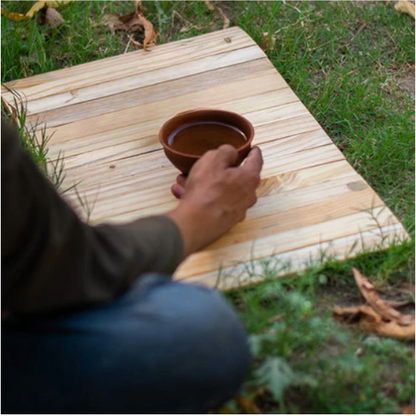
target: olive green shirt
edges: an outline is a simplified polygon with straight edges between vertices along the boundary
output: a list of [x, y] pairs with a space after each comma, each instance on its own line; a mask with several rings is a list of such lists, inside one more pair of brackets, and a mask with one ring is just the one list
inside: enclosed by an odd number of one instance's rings
[[110, 301], [127, 290], [132, 283], [146, 272], [172, 274], [183, 258], [183, 244], [181, 234], [175, 223], [166, 216], [155, 216], [120, 225], [108, 225], [90, 226], [79, 219], [75, 213], [38, 169], [31, 158], [21, 146], [16, 132], [10, 125], [2, 120], [1, 184], [2, 188], [1, 211], [2, 225], [2, 310], [14, 313], [34, 314], [61, 311], [87, 307], [102, 302]]

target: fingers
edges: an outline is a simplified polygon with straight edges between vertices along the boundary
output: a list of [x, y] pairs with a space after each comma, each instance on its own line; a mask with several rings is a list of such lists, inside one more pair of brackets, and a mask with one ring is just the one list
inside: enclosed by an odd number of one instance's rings
[[208, 152], [207, 155], [210, 154], [210, 157], [214, 160], [216, 164], [219, 164], [225, 168], [235, 165], [238, 157], [238, 152], [235, 147], [228, 144], [220, 146], [218, 149]]
[[183, 196], [184, 192], [184, 187], [176, 183], [172, 185], [171, 190], [172, 194], [178, 199], [179, 199]]
[[263, 164], [263, 160], [261, 150], [257, 147], [253, 147], [248, 155], [244, 164], [241, 168], [243, 170], [247, 172], [252, 174], [259, 175], [261, 171]]
[[173, 184], [171, 188], [171, 191], [174, 196], [179, 199], [183, 196], [185, 189], [186, 182], [187, 176], [183, 174], [181, 174], [177, 176], [176, 181], [178, 183]]
[[180, 187], [185, 187], [187, 177], [183, 174], [181, 174], [177, 176], [176, 180], [178, 185], [182, 186]]

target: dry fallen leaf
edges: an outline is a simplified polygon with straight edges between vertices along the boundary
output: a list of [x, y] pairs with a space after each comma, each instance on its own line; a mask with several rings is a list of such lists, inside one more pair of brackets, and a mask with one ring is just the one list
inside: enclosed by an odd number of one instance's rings
[[108, 26], [112, 34], [114, 34], [116, 29], [120, 24], [119, 16], [112, 14], [105, 14], [102, 19], [102, 22], [99, 24], [102, 25]]
[[402, 412], [402, 414], [415, 414], [415, 410], [414, 407], [413, 407], [409, 405], [410, 406], [407, 406], [403, 407]]
[[209, 0], [205, 0], [205, 2], [209, 10], [214, 12], [217, 16], [223, 19], [223, 27], [221, 28], [225, 29], [229, 28], [230, 24], [230, 20], [228, 18], [224, 13], [221, 8], [215, 5]]
[[18, 13], [16, 13], [5, 11], [2, 8], [1, 10], [1, 14], [6, 16], [7, 18], [12, 20], [19, 21], [25, 19], [26, 19], [26, 15]]
[[407, 300], [402, 300], [404, 301], [396, 300], [385, 300], [385, 301], [390, 307], [397, 308], [401, 308], [408, 305], [415, 302], [414, 301], [413, 299], [409, 299]]
[[374, 321], [378, 322], [382, 320], [382, 317], [368, 305], [357, 305], [359, 306], [339, 307], [335, 307], [333, 310], [335, 314], [341, 317], [348, 319], [349, 316], [365, 315], [371, 317]]
[[265, 52], [267, 51], [269, 42], [269, 33], [264, 31], [262, 41], [260, 44], [260, 48]]
[[415, 335], [415, 323], [410, 325], [402, 326], [394, 321], [385, 322], [382, 317], [368, 305], [358, 305], [360, 306], [342, 307], [334, 307], [334, 319], [352, 321], [353, 319], [357, 321], [359, 326], [364, 330], [380, 335], [386, 336], [398, 339], [406, 339], [404, 340], [414, 339]]
[[[142, 13], [138, 14], [134, 11], [126, 15], [120, 16], [112, 14], [108, 14], [104, 15], [103, 20], [101, 24], [108, 26], [114, 35], [115, 30], [122, 30], [130, 32], [140, 31], [140, 32], [144, 31], [145, 38], [142, 45], [140, 42], [136, 41], [129, 35], [129, 42], [137, 46], [143, 47], [144, 50], [148, 50], [148, 45], [155, 42], [157, 35], [151, 22], [146, 19]], [[139, 10], [143, 10], [140, 2], [136, 2], [136, 8]]]
[[39, 1], [34, 4], [26, 14], [15, 13], [5, 12], [2, 8], [1, 13], [6, 15], [10, 19], [18, 21], [28, 18], [32, 18], [36, 13], [46, 7], [56, 9], [62, 6], [68, 5], [73, 0], [56, 0], [54, 1]]
[[274, 50], [274, 46], [276, 41], [276, 34], [272, 34], [271, 37], [271, 39], [268, 32], [264, 32], [266, 33], [263, 33], [263, 37], [262, 41], [260, 45], [261, 49], [265, 52], [272, 51]]
[[49, 6], [46, 10], [45, 18], [43, 23], [51, 28], [57, 28], [62, 25], [65, 21], [59, 12], [55, 9]]
[[145, 10], [142, 7], [142, 3], [141, 5], [142, 1], [140, 0], [135, 0], [135, 13], [136, 15], [140, 13], [143, 14]]
[[374, 286], [371, 282], [356, 269], [354, 268], [353, 273], [357, 285], [368, 304], [346, 307], [336, 307], [333, 309], [334, 313], [334, 319], [357, 322], [359, 326], [363, 329], [373, 333], [398, 339], [415, 339], [415, 317], [411, 315], [405, 315], [392, 308], [388, 301], [381, 299], [375, 291]]
[[152, 23], [147, 20], [142, 14], [139, 14], [140, 23], [144, 28], [145, 34], [145, 38], [143, 42], [143, 50], [147, 50], [147, 45], [150, 43], [154, 42], [158, 34], [154, 31]]
[[141, 43], [133, 39], [132, 35], [128, 35], [129, 41], [128, 45], [126, 47], [125, 53], [126, 52], [130, 43], [134, 45], [142, 48], [144, 46]]
[[235, 398], [237, 403], [243, 412], [247, 414], [263, 414], [260, 410], [254, 402], [254, 401], [240, 395], [239, 395]]
[[410, 315], [404, 315], [391, 307], [384, 301], [380, 297], [376, 292], [372, 283], [355, 268], [353, 268], [353, 272], [356, 283], [360, 291], [366, 300], [375, 311], [386, 319], [394, 321], [401, 325], [409, 325], [415, 321], [414, 317]]
[[406, 13], [413, 17], [415, 20], [415, 5], [408, 1], [398, 1], [395, 5], [395, 9], [402, 12]]
[[134, 12], [129, 13], [129, 14], [121, 16], [118, 17], [118, 23], [114, 29], [118, 29], [132, 32], [137, 31], [142, 31], [143, 29], [141, 24], [140, 23], [140, 19], [138, 15]]
[[405, 326], [400, 326], [397, 322], [393, 321], [387, 322], [381, 321], [377, 322], [365, 319], [360, 321], [360, 325], [365, 329], [376, 334], [394, 338], [396, 339], [411, 340], [415, 340], [415, 322], [409, 325]]

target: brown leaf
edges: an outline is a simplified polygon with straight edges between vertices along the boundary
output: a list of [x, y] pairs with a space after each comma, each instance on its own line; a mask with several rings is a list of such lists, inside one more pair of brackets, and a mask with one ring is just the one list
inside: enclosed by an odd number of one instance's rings
[[5, 12], [2, 8], [0, 13], [8, 18], [13, 20], [18, 21], [28, 18], [32, 18], [36, 13], [46, 7], [56, 8], [67, 5], [73, 0], [54, 0], [50, 1], [39, 1], [35, 2], [28, 12], [24, 15], [19, 13]]
[[413, 17], [415, 20], [415, 5], [411, 3], [408, 1], [398, 1], [395, 5], [395, 9], [402, 12], [406, 13]]
[[140, 13], [140, 14], [144, 14], [145, 10], [142, 7], [142, 3], [141, 5], [142, 1], [140, 0], [135, 0], [135, 13], [136, 15]]
[[360, 306], [342, 307], [334, 307], [334, 318], [350, 321], [355, 318], [359, 326], [364, 330], [380, 335], [382, 335], [398, 339], [414, 339], [415, 335], [415, 323], [410, 325], [402, 326], [395, 321], [385, 322], [382, 316], [380, 315], [368, 305], [358, 305]]
[[359, 306], [339, 307], [335, 307], [333, 310], [335, 314], [339, 316], [350, 320], [352, 316], [363, 315], [367, 316], [371, 318], [376, 322], [382, 321], [382, 317], [368, 305], [357, 305]]
[[152, 23], [147, 20], [142, 14], [139, 14], [138, 16], [140, 20], [140, 24], [144, 27], [145, 34], [145, 38], [143, 42], [143, 50], [147, 50], [147, 45], [150, 43], [155, 42], [157, 35], [158, 34], [154, 31]]
[[415, 410], [414, 407], [413, 407], [409, 405], [410, 406], [407, 406], [403, 407], [402, 412], [402, 414], [415, 414]]
[[409, 325], [405, 326], [401, 326], [395, 321], [386, 322], [384, 321], [380, 321], [378, 322], [372, 321], [367, 318], [360, 321], [360, 326], [369, 331], [377, 334], [398, 339], [409, 340], [415, 340], [415, 322]]
[[390, 307], [397, 308], [401, 308], [410, 304], [414, 303], [414, 301], [413, 299], [410, 299], [406, 300], [401, 300], [403, 301], [397, 300], [384, 300]]
[[274, 45], [276, 41], [276, 35], [274, 34], [272, 34], [271, 39], [268, 32], [264, 32], [266, 33], [263, 33], [263, 37], [262, 41], [260, 45], [261, 49], [265, 52], [268, 52], [274, 50]]
[[5, 11], [2, 8], [1, 10], [1, 14], [6, 16], [7, 18], [12, 20], [19, 21], [25, 19], [26, 19], [26, 15], [25, 15], [18, 13], [11, 12]]
[[260, 48], [265, 52], [268, 48], [269, 38], [269, 33], [264, 31], [262, 41], [260, 44]]
[[115, 28], [118, 29], [132, 32], [137, 31], [141, 31], [143, 30], [142, 25], [141, 25], [139, 16], [134, 12], [129, 13], [129, 14], [121, 16], [118, 18], [120, 22]]
[[372, 283], [355, 268], [353, 268], [353, 272], [356, 283], [360, 291], [366, 300], [375, 311], [386, 319], [394, 321], [401, 325], [409, 325], [415, 322], [414, 316], [408, 315], [404, 315], [398, 311], [389, 306], [386, 302], [382, 300], [376, 292]]
[[235, 399], [237, 403], [243, 412], [247, 414], [263, 414], [260, 410], [254, 402], [254, 401], [240, 395], [237, 395]]
[[[140, 31], [144, 31], [145, 38], [143, 42], [143, 49], [148, 51], [148, 45], [155, 42], [157, 35], [158, 34], [154, 31], [152, 23], [146, 19], [142, 13], [138, 14], [134, 11], [124, 16], [119, 16], [112, 14], [106, 14], [103, 18], [102, 24], [108, 26], [113, 34], [117, 30], [122, 30], [130, 32]], [[137, 46], [142, 46], [142, 43], [135, 41], [130, 35], [130, 42]], [[143, 10], [140, 5], [136, 1], [136, 9]]]
[[102, 25], [108, 26], [112, 34], [114, 35], [116, 28], [118, 28], [120, 24], [119, 18], [117, 15], [111, 14], [105, 14], [102, 19], [102, 22], [99, 24]]
[[136, 12], [132, 12], [126, 15], [120, 16], [113, 14], [107, 14], [103, 16], [102, 25], [108, 26], [113, 34], [115, 30], [122, 30], [130, 32], [140, 31], [141, 32], [143, 31], [143, 27], [140, 23], [140, 18], [134, 13]]
[[[142, 48], [144, 46], [141, 43], [133, 39], [134, 38], [130, 35], [128, 36], [129, 38], [129, 43], [132, 43], [134, 45]], [[127, 45], [126, 51], [127, 49], [129, 45]]]
[[61, 15], [58, 11], [51, 7], [47, 7], [44, 22], [44, 24], [50, 27], [55, 29], [62, 25], [65, 21]]
[[31, 18], [33, 18], [34, 14], [46, 7], [58, 8], [62, 6], [65, 6], [72, 2], [70, 1], [72, 0], [53, 0], [49, 1], [37, 1], [26, 14], [26, 17]]
[[228, 18], [224, 13], [220, 7], [215, 5], [209, 0], [205, 0], [205, 2], [209, 10], [214, 12], [217, 16], [218, 17], [223, 19], [223, 27], [221, 28], [225, 29], [229, 28], [230, 24], [230, 20]]

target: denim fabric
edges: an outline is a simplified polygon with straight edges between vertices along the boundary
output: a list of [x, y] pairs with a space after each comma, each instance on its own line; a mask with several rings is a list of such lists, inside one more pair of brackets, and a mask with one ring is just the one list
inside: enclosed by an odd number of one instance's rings
[[112, 302], [90, 309], [59, 316], [36, 318], [11, 318], [2, 324], [2, 413], [204, 413], [231, 397], [237, 392], [244, 379], [249, 363], [249, 352], [246, 334], [237, 316], [217, 292], [196, 286], [172, 282], [169, 276], [150, 274], [140, 279], [127, 293]]

